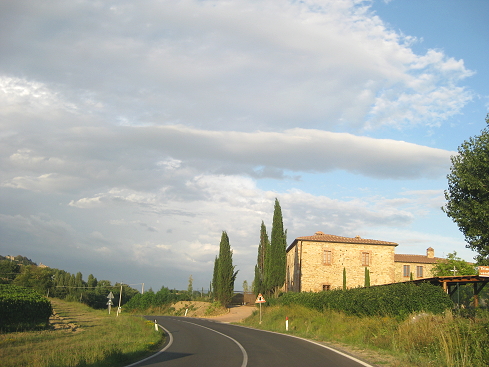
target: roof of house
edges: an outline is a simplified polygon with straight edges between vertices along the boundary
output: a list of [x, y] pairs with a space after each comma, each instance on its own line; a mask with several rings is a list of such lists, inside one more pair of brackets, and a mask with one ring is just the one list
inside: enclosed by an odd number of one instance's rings
[[444, 261], [445, 259], [437, 257], [433, 257], [431, 258], [425, 255], [400, 254], [395, 254], [394, 257], [394, 261], [396, 262], [411, 263], [419, 263], [432, 264], [436, 263], [440, 261]]
[[378, 245], [397, 246], [398, 244], [394, 242], [383, 241], [370, 239], [364, 239], [359, 236], [353, 237], [345, 237], [327, 234], [325, 234], [322, 232], [317, 232], [311, 236], [307, 236], [297, 237], [293, 242], [288, 248], [287, 251], [288, 251], [297, 244], [298, 241], [324, 242], [340, 243], [363, 244], [374, 245]]

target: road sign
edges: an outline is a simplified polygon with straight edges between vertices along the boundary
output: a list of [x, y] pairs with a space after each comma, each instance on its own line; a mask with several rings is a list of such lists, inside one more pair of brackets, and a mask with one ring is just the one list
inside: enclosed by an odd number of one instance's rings
[[113, 292], [112, 294], [112, 290], [107, 297], [109, 299], [113, 299], [114, 297]]
[[112, 300], [110, 300], [105, 304], [110, 306], [111, 305], [113, 305], [113, 304]]
[[266, 301], [262, 295], [261, 293], [260, 293], [257, 298], [255, 302], [256, 303], [265, 303]]
[[479, 271], [479, 276], [488, 277], [489, 277], [489, 266], [480, 266], [478, 267]]

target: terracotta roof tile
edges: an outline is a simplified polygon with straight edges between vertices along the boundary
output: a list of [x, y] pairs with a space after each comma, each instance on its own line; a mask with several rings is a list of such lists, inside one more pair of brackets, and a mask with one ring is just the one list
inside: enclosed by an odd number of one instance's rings
[[327, 234], [325, 234], [322, 232], [317, 232], [311, 236], [305, 236], [296, 238], [293, 243], [289, 246], [288, 251], [299, 241], [306, 241], [325, 242], [342, 243], [363, 244], [380, 245], [397, 246], [398, 244], [394, 242], [383, 241], [370, 239], [365, 239], [358, 236], [352, 238], [350, 237], [345, 237]]
[[395, 254], [394, 257], [394, 261], [396, 262], [413, 263], [418, 263], [433, 264], [441, 261], [445, 261], [445, 259], [436, 257], [430, 258], [425, 255], [400, 254]]

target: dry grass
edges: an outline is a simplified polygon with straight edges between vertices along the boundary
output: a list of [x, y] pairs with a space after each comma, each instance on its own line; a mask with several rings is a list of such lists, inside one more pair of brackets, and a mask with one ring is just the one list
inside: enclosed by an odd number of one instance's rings
[[355, 317], [332, 311], [319, 312], [299, 306], [282, 307], [281, 306], [263, 308], [262, 325], [259, 324], [259, 316], [257, 312], [244, 322], [254, 327], [285, 333], [285, 316], [289, 318], [289, 333], [307, 338], [334, 344], [375, 364], [393, 367], [409, 366], [424, 367], [485, 367], [489, 365], [489, 319], [480, 319], [476, 321], [462, 318], [454, 318], [449, 312], [445, 315], [414, 315], [407, 320], [401, 321], [387, 317]]
[[110, 315], [105, 311], [97, 311], [78, 303], [71, 303], [53, 299], [53, 307], [56, 312], [56, 317], [52, 319], [52, 326], [51, 330], [0, 334], [0, 358], [2, 367], [8, 367], [33, 366], [37, 367], [78, 366], [119, 366], [124, 365], [143, 357], [154, 350], [162, 340], [162, 334], [154, 330], [153, 323], [140, 318], [122, 314], [118, 318], [114, 312]]

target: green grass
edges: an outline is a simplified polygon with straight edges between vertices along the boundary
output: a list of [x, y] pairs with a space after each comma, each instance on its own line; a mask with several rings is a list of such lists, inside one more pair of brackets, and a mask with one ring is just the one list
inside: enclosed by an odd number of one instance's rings
[[0, 334], [0, 359], [2, 367], [10, 367], [33, 366], [37, 367], [78, 366], [96, 367], [101, 366], [113, 367], [127, 365], [150, 354], [156, 350], [163, 340], [163, 333], [155, 331], [154, 323], [141, 318], [122, 314], [117, 317], [115, 311], [108, 315], [107, 311], [94, 310], [82, 304], [57, 300], [52, 300], [54, 310], [63, 318], [59, 324], [63, 328], [40, 331], [6, 333]]
[[[364, 358], [375, 364], [395, 367], [399, 366], [434, 367], [485, 367], [489, 365], [489, 318], [481, 318], [474, 320], [453, 317], [451, 313], [440, 315], [422, 314], [413, 319], [414, 315], [403, 321], [392, 317], [366, 317], [348, 316], [340, 312], [326, 310], [322, 312], [297, 305], [277, 306], [262, 308], [262, 324], [259, 324], [259, 315], [257, 311], [243, 323], [256, 328], [291, 334], [314, 340], [350, 346], [357, 350], [370, 350], [374, 352], [370, 357]], [[285, 331], [285, 317], [289, 318], [289, 332]]]

